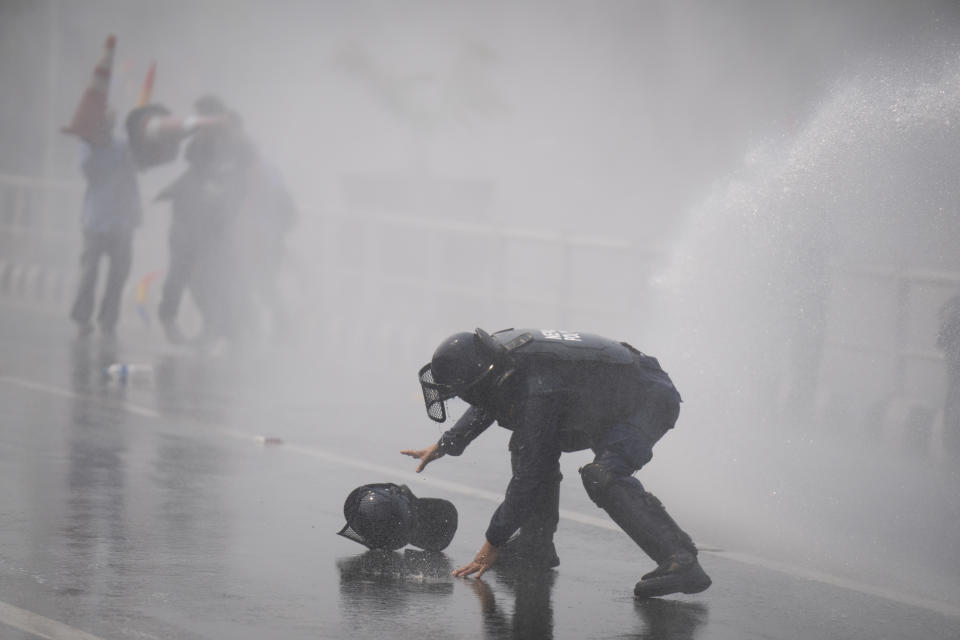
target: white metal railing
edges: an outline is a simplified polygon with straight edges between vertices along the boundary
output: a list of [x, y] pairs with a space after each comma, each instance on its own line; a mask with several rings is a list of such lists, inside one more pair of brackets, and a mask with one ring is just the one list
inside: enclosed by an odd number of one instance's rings
[[[901, 268], [878, 265], [833, 264], [832, 270], [834, 284], [829, 305], [831, 316], [827, 326], [824, 360], [819, 380], [821, 396], [829, 395], [833, 389], [846, 389], [849, 396], [845, 401], [857, 425], [850, 426], [888, 437], [905, 438], [934, 441], [932, 431], [938, 426], [946, 391], [946, 376], [944, 356], [936, 346], [940, 309], [948, 298], [960, 291], [960, 273], [922, 268]], [[907, 421], [924, 415], [925, 426], [907, 425]], [[881, 424], [885, 421], [898, 424]]]
[[69, 218], [72, 222], [64, 225], [64, 217], [58, 214], [65, 207], [78, 208], [83, 187], [82, 183], [70, 181], [54, 181], [22, 176], [0, 174], [0, 292], [35, 299], [49, 299], [61, 297], [64, 289], [67, 265], [75, 261], [78, 244], [75, 217]]
[[[398, 334], [419, 357], [445, 329], [481, 327], [500, 328], [514, 322], [581, 328], [629, 337], [637, 334], [650, 277], [665, 258], [662, 251], [641, 247], [627, 238], [570, 234], [547, 229], [528, 229], [379, 211], [307, 217], [290, 242], [301, 258], [301, 279], [316, 282], [309, 290], [300, 285], [300, 310], [322, 322], [340, 326], [327, 337], [328, 347], [345, 344], [341, 334], [353, 332], [396, 342]], [[935, 346], [938, 309], [960, 286], [960, 273], [918, 268], [832, 264], [833, 284], [819, 386], [849, 387], [850, 371], [869, 371], [856, 400], [862, 410], [879, 399], [901, 395], [938, 410], [943, 398], [943, 358]], [[78, 182], [0, 175], [0, 288], [10, 290], [12, 279], [51, 279], [49, 273], [59, 273], [59, 292], [70, 291], [79, 243], [76, 216], [63, 213], [78, 211], [83, 185]], [[866, 300], [865, 305], [848, 300], [851, 292]], [[875, 317], [863, 318], [864, 307], [876, 310]], [[874, 331], [862, 331], [866, 320]]]

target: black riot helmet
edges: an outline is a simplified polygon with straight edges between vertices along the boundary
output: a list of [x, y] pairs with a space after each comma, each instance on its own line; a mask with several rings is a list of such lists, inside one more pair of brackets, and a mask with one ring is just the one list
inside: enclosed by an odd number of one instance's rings
[[337, 534], [374, 549], [396, 550], [410, 544], [429, 551], [442, 551], [452, 541], [458, 525], [458, 515], [455, 506], [449, 501], [437, 498], [417, 498], [407, 486], [390, 483], [376, 483], [359, 486], [349, 494], [344, 504], [345, 525]]
[[506, 360], [507, 349], [479, 327], [474, 333], [462, 332], [450, 336], [437, 347], [430, 362], [420, 369], [419, 376], [428, 415], [435, 422], [444, 422], [446, 418], [444, 401], [468, 392], [492, 377], [495, 368]]

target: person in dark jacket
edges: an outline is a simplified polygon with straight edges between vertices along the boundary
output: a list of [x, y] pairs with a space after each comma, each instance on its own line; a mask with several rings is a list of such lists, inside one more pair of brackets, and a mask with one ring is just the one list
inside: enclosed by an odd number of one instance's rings
[[510, 329], [490, 335], [478, 328], [475, 333], [457, 333], [443, 342], [419, 373], [428, 415], [438, 423], [446, 419], [445, 401], [456, 396], [470, 404], [463, 416], [430, 447], [400, 452], [419, 460], [418, 472], [443, 455], [460, 455], [471, 441], [495, 422], [513, 432], [510, 441], [512, 476], [504, 499], [491, 518], [482, 547], [471, 562], [453, 571], [454, 576], [482, 576], [502, 555], [514, 556], [541, 568], [559, 564], [552, 541], [558, 520], [561, 452], [592, 449], [595, 459], [579, 470], [586, 492], [658, 565], [635, 585], [635, 597], [646, 598], [675, 593], [699, 593], [712, 584], [699, 563], [697, 549], [690, 537], [671, 518], [658, 500], [632, 475], [652, 458], [652, 446], [677, 422], [681, 397], [658, 361], [625, 343], [586, 333], [535, 329]]
[[214, 96], [203, 96], [193, 106], [198, 117], [221, 118], [221, 123], [197, 131], [185, 148], [186, 171], [173, 183], [162, 190], [156, 200], [170, 202], [172, 213], [169, 235], [169, 265], [164, 281], [157, 314], [169, 340], [175, 344], [185, 341], [177, 321], [182, 295], [189, 288], [204, 320], [204, 332], [211, 336], [231, 335], [241, 314], [237, 310], [235, 235], [239, 213], [246, 195], [248, 168], [256, 159], [255, 149], [243, 132], [239, 118]]

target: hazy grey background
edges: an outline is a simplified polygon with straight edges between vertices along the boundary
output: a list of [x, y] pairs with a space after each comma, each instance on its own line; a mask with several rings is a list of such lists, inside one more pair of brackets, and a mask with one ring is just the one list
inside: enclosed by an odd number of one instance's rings
[[[0, 1], [0, 173], [76, 182], [79, 143], [62, 135], [109, 32], [119, 37], [110, 100], [122, 115], [133, 105], [150, 61], [159, 63], [154, 99], [184, 114], [197, 96], [213, 91], [241, 113], [251, 136], [284, 173], [302, 211], [285, 278], [287, 300], [299, 320], [292, 364], [269, 381], [282, 390], [285, 376], [309, 378], [321, 391], [328, 376], [354, 376], [359, 389], [398, 397], [385, 446], [412, 446], [435, 436], [417, 403], [414, 373], [444, 336], [461, 329], [548, 326], [611, 334], [659, 357], [687, 401], [677, 430], [664, 440], [644, 478], [698, 540], [942, 597], [960, 593], [960, 560], [956, 466], [942, 449], [943, 359], [934, 347], [937, 308], [960, 284], [957, 124], [960, 119], [960, 13], [955, 2], [246, 2]], [[166, 207], [151, 205], [137, 242], [136, 278], [165, 266]], [[46, 237], [78, 232], [79, 199], [43, 195]], [[148, 200], [182, 168], [176, 165], [147, 172], [140, 186]], [[70, 272], [76, 257], [66, 249], [42, 260]], [[45, 239], [16, 258], [37, 263]], [[788, 401], [798, 387], [805, 393], [798, 409]], [[567, 494], [577, 490], [575, 469], [568, 473]]]

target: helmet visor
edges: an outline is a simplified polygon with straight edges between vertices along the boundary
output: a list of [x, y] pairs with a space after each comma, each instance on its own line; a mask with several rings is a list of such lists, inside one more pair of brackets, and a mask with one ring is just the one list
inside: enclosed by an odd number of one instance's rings
[[458, 514], [456, 508], [450, 501], [437, 498], [416, 498], [412, 501], [415, 526], [410, 530], [409, 543], [427, 551], [441, 551], [449, 545], [455, 535], [458, 524]]

